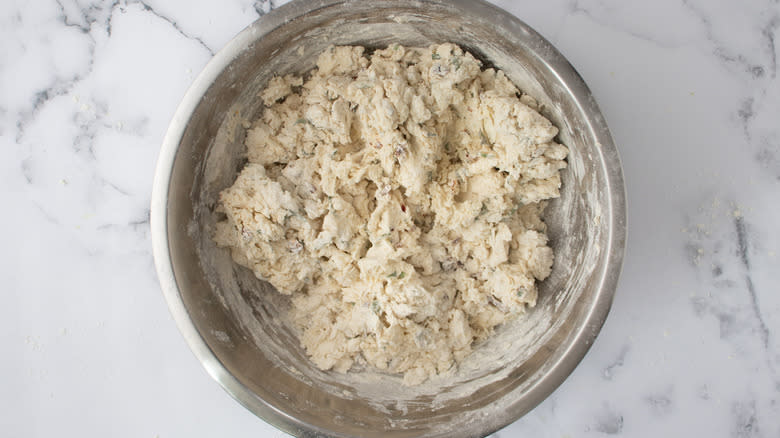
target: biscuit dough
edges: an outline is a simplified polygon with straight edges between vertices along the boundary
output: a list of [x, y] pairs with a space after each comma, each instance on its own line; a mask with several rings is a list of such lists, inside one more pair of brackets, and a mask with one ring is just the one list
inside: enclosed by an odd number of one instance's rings
[[496, 326], [536, 305], [536, 281], [548, 277], [554, 259], [540, 216], [548, 199], [559, 196], [560, 170], [566, 167], [567, 148], [553, 140], [559, 130], [537, 111], [537, 101], [519, 91], [501, 71], [480, 68], [480, 62], [454, 44], [409, 49], [396, 44], [367, 56], [364, 47], [331, 47], [321, 54], [308, 80], [292, 75], [273, 78], [260, 96], [267, 108], [247, 133], [248, 162], [233, 185], [221, 193], [219, 209], [227, 218], [216, 225], [215, 241], [231, 250], [233, 259], [292, 298], [290, 318], [299, 331], [300, 342], [318, 368], [346, 372], [354, 366], [369, 365], [390, 373], [401, 373], [405, 384], [414, 385], [434, 376], [452, 372], [476, 342], [490, 335]]

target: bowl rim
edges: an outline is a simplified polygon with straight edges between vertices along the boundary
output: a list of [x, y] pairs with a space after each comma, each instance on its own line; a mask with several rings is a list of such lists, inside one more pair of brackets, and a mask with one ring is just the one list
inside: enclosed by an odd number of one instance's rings
[[[208, 345], [192, 321], [180, 294], [171, 259], [167, 218], [168, 195], [174, 164], [180, 143], [190, 119], [213, 82], [246, 47], [289, 21], [322, 8], [336, 7], [355, 0], [294, 0], [267, 13], [245, 28], [214, 55], [188, 89], [173, 116], [163, 140], [156, 165], [150, 208], [150, 224], [154, 261], [160, 285], [175, 323], [192, 351], [211, 377], [219, 383], [228, 394], [257, 416], [281, 430], [296, 436], [343, 436], [302, 421], [272, 406], [257, 396], [227, 370]], [[406, 0], [408, 4], [430, 3], [449, 6], [469, 14], [491, 13], [507, 23], [522, 30], [544, 50], [544, 56], [539, 56], [559, 78], [582, 113], [598, 145], [594, 150], [601, 155], [602, 171], [606, 177], [609, 207], [606, 264], [598, 275], [598, 292], [585, 317], [585, 321], [571, 337], [563, 352], [544, 375], [526, 391], [524, 406], [511, 405], [497, 425], [478, 432], [485, 435], [495, 432], [520, 418], [544, 400], [563, 383], [585, 356], [606, 320], [621, 274], [627, 236], [626, 191], [620, 157], [604, 118], [591, 92], [580, 75], [562, 54], [545, 38], [513, 14], [484, 0]]]

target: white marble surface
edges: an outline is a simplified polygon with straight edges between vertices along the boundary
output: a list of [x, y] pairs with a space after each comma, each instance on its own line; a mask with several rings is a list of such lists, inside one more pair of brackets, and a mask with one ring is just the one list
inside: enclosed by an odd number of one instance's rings
[[[612, 312], [597, 342], [571, 377], [542, 405], [495, 436], [573, 437], [646, 436], [780, 437], [780, 195], [780, 83], [777, 69], [780, 8], [776, 1], [680, 0], [645, 1], [599, 0], [510, 1], [497, 1], [552, 41], [572, 62], [595, 92], [621, 151], [627, 181], [630, 227], [625, 267]], [[232, 400], [205, 372], [176, 329], [157, 285], [150, 247], [148, 208], [155, 160], [166, 126], [186, 88], [217, 49], [276, 3], [270, 0], [177, 1], [3, 0], [0, 9], [0, 188], [5, 207], [0, 219], [0, 275], [4, 300], [0, 310], [0, 431], [8, 437], [91, 436], [142, 437], [283, 436]]]

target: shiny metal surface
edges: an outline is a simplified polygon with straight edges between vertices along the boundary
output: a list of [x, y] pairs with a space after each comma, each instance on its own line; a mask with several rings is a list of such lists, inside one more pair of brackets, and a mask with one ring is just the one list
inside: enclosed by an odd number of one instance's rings
[[[621, 268], [626, 234], [625, 190], [619, 157], [601, 113], [582, 79], [556, 49], [520, 20], [486, 2], [469, 0], [441, 1], [324, 0], [292, 2], [268, 14], [243, 31], [212, 59], [186, 94], [171, 123], [160, 152], [152, 196], [151, 219], [154, 254], [161, 287], [178, 326], [203, 366], [231, 395], [258, 416], [293, 435], [350, 437], [483, 436], [511, 423], [537, 405], [564, 381], [588, 350], [608, 314]], [[503, 69], [518, 86], [544, 104], [543, 113], [561, 129], [560, 140], [570, 147], [569, 169], [564, 172], [562, 198], [551, 203], [545, 216], [556, 258], [552, 276], [540, 285], [540, 300], [528, 317], [503, 327], [492, 340], [479, 347], [457, 375], [413, 389], [401, 387], [391, 376], [341, 375], [316, 370], [307, 360], [282, 316], [287, 302], [269, 286], [230, 262], [229, 256], [210, 242], [211, 230], [218, 216], [213, 210], [218, 192], [231, 183], [243, 161], [243, 121], [257, 117], [261, 108], [255, 96], [273, 74], [308, 71], [318, 53], [330, 44], [358, 44], [376, 48], [394, 42], [416, 46], [448, 41], [458, 43], [488, 64]]]

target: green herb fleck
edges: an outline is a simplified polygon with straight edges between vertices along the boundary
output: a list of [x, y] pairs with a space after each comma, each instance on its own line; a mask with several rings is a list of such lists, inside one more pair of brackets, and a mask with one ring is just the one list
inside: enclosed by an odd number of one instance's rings
[[393, 278], [398, 277], [398, 273], [395, 271], [393, 272], [392, 273], [388, 275], [388, 277]]
[[455, 66], [456, 72], [461, 66], [461, 61], [460, 57], [455, 56], [450, 59], [450, 63], [454, 66]]
[[358, 90], [359, 89], [365, 89], [370, 88], [373, 86], [370, 84], [364, 83], [357, 85]]
[[396, 51], [399, 50], [400, 46], [400, 45], [396, 43], [396, 44], [393, 45], [392, 49]]
[[449, 153], [450, 151], [450, 144], [449, 142], [445, 142], [444, 147], [445, 151]]
[[480, 216], [484, 214], [488, 211], [488, 208], [484, 202], [483, 202], [478, 216]]
[[525, 294], [525, 290], [521, 288], [522, 289], [518, 289], [517, 293], [516, 291], [517, 297], [522, 298]]
[[300, 118], [296, 120], [295, 124], [298, 125], [296, 124], [310, 123], [307, 119], [303, 118]]
[[374, 313], [379, 314], [381, 310], [381, 307], [378, 301], [376, 300], [374, 300], [371, 305], [371, 308]]
[[480, 156], [483, 158], [487, 158], [488, 156], [488, 154], [483, 152], [484, 153], [480, 153]]
[[436, 54], [435, 52], [431, 54], [432, 60], [437, 60], [441, 59], [441, 57], [437, 52]]
[[406, 275], [405, 272], [401, 272], [398, 276], [398, 279], [403, 279], [405, 276]]

